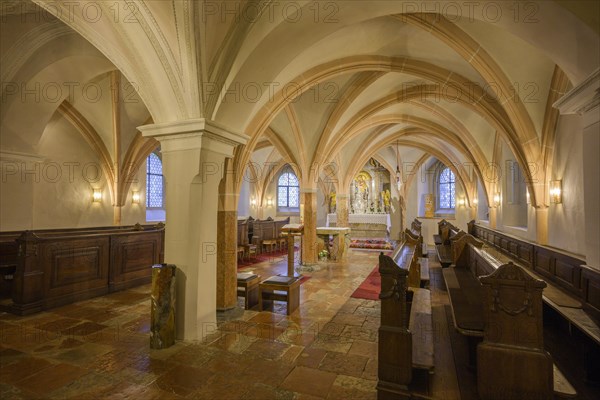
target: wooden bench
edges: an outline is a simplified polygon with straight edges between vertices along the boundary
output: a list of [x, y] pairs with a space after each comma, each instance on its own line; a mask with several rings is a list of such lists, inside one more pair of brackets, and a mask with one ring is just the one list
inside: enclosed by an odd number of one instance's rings
[[404, 240], [394, 251], [391, 257], [396, 264], [408, 271], [408, 287], [428, 287], [430, 280], [428, 263], [420, 263], [419, 258], [420, 252], [417, 250], [421, 248], [422, 242], [409, 231], [405, 230]]
[[[586, 375], [586, 381], [597, 386], [600, 385], [600, 350], [600, 272], [585, 266], [583, 260], [559, 250], [540, 245], [479, 225], [472, 221], [468, 223], [469, 232], [489, 246], [473, 255], [476, 259], [487, 258], [498, 263], [512, 262], [526, 269], [528, 273], [546, 282], [547, 286], [543, 292], [543, 301], [546, 306], [546, 313], [555, 321], [561, 324], [565, 335], [570, 340], [576, 340], [581, 343], [582, 352], [581, 357], [584, 361], [584, 368]], [[478, 275], [490, 273], [488, 271], [481, 271]]]
[[415, 236], [419, 238], [421, 243], [421, 253], [422, 257], [426, 257], [428, 256], [428, 252], [426, 243], [424, 243], [422, 235], [422, 224], [419, 220], [415, 218], [411, 223], [411, 225], [410, 232]]
[[162, 263], [164, 259], [164, 225], [160, 223], [154, 226], [137, 224], [132, 226], [45, 230], [5, 233], [1, 234], [6, 242], [1, 248], [8, 251], [15, 246], [9, 246], [11, 235], [17, 236], [15, 243], [19, 250], [16, 257], [16, 265], [10, 285], [10, 298], [3, 300], [0, 304], [2, 310], [21, 315], [31, 314], [43, 310], [151, 282], [152, 265]]
[[449, 267], [452, 263], [452, 258], [451, 247], [452, 241], [457, 239], [464, 233], [449, 223], [447, 223], [440, 227], [441, 232], [437, 240], [434, 234], [434, 241], [442, 242], [435, 245], [436, 251], [439, 261], [443, 268]]
[[[483, 399], [520, 398], [550, 398], [553, 390], [555, 396], [567, 398], [574, 397], [576, 392], [553, 363], [550, 355], [543, 351], [542, 318], [542, 290], [546, 283], [528, 274], [526, 270], [512, 263], [503, 264], [487, 255], [483, 256], [483, 243], [470, 235], [463, 235], [453, 246], [454, 267], [442, 270], [449, 297], [454, 325], [457, 331], [467, 337], [469, 345], [469, 359], [471, 366], [477, 365], [479, 395]], [[479, 345], [480, 337], [485, 340]]]
[[[379, 271], [381, 275], [381, 323], [378, 333], [379, 337], [378, 346], [378, 382], [377, 386], [378, 398], [383, 399], [393, 399], [410, 398], [410, 385], [413, 379], [413, 369], [426, 371], [430, 375], [434, 370], [434, 354], [431, 297], [429, 290], [416, 287], [409, 287], [408, 283], [409, 275], [408, 269], [397, 265], [392, 258], [381, 253], [379, 257]], [[412, 258], [405, 258], [404, 261], [408, 261]]]

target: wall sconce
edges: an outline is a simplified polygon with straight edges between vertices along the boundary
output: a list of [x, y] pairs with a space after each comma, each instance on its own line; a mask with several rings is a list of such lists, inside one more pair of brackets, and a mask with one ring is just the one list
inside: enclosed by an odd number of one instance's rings
[[479, 198], [475, 197], [472, 202], [474, 206], [477, 206], [478, 204], [478, 199]]
[[466, 205], [466, 201], [464, 197], [460, 197], [458, 200], [458, 204], [460, 207], [464, 207]]
[[268, 198], [266, 203], [267, 207], [272, 207], [273, 205], [273, 200], [272, 198]]
[[92, 200], [94, 202], [101, 202], [102, 198], [102, 193], [100, 189], [93, 189]]
[[250, 203], [252, 206], [256, 206], [257, 202], [255, 198], [251, 198]]
[[137, 191], [132, 191], [132, 204], [140, 204], [140, 193]]
[[493, 200], [494, 204], [496, 207], [500, 205], [501, 198], [500, 193], [500, 192], [496, 192], [494, 195]]
[[562, 180], [553, 180], [555, 181], [550, 181], [550, 187], [549, 191], [550, 197], [550, 202], [553, 203], [557, 204], [562, 203]]

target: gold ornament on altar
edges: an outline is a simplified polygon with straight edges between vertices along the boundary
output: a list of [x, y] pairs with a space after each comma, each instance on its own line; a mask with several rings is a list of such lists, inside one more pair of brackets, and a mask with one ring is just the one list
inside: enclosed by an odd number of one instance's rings
[[390, 209], [389, 208], [391, 203], [391, 195], [390, 190], [388, 190], [386, 189], [383, 193], [383, 200], [386, 211]]

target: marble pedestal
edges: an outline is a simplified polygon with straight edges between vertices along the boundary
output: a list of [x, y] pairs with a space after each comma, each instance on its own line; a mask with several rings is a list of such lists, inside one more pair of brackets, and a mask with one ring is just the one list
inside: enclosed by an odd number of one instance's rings
[[175, 342], [175, 287], [176, 281], [175, 277], [177, 266], [170, 264], [158, 264], [152, 266], [151, 316], [150, 348], [155, 349], [163, 349], [172, 346]]
[[[328, 250], [330, 259], [337, 261], [341, 261], [346, 260], [349, 250], [351, 229], [347, 227], [318, 227], [317, 229], [318, 244], [318, 248], [324, 248]], [[329, 237], [333, 235], [333, 243], [330, 249], [329, 247]]]

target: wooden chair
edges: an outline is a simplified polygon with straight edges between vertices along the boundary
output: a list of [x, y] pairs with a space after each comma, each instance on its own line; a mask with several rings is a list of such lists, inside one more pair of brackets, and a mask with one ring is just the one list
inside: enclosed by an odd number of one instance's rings
[[[261, 243], [261, 252], [264, 248], [265, 251], [271, 252], [277, 248], [278, 243], [278, 239], [275, 233], [275, 222], [272, 220], [265, 220], [259, 222], [262, 231], [260, 243]], [[256, 228], [256, 222], [255, 224], [255, 230]]]
[[243, 249], [243, 255], [246, 259], [252, 256], [256, 257], [257, 253], [257, 245], [249, 243], [248, 226], [248, 220], [238, 221], [238, 252], [240, 247]]

